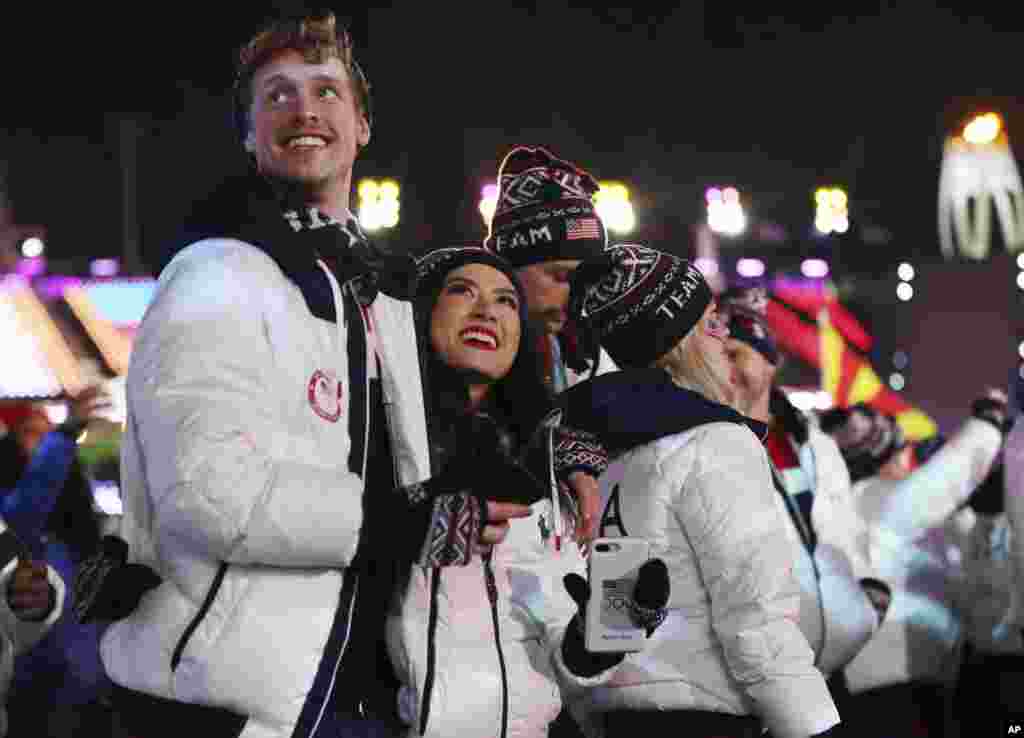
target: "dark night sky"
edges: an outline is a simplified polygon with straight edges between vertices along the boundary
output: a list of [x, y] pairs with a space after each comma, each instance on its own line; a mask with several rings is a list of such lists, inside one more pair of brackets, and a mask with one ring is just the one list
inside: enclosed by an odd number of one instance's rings
[[[943, 134], [970, 107], [992, 100], [1004, 111], [1011, 131], [1024, 131], [1021, 104], [1012, 97], [1019, 77], [1019, 38], [1008, 17], [959, 16], [951, 10], [908, 10], [868, 4], [860, 17], [833, 17], [809, 10], [789, 16], [751, 15], [690, 2], [675, 11], [591, 10], [552, 2], [499, 10], [483, 3], [457, 12], [436, 6], [361, 10], [351, 17], [360, 57], [375, 87], [378, 124], [356, 174], [394, 174], [403, 181], [406, 222], [429, 221], [431, 232], [403, 230], [403, 239], [476, 237], [481, 229], [474, 202], [481, 178], [493, 176], [502, 152], [513, 143], [545, 143], [603, 177], [629, 180], [647, 225], [693, 222], [702, 216], [701, 192], [709, 184], [734, 183], [746, 192], [759, 216], [794, 225], [811, 221], [811, 189], [821, 183], [842, 183], [850, 190], [855, 221], [884, 225], [909, 249], [934, 246], [934, 201]], [[130, 113], [140, 124], [138, 194], [143, 248], [171, 233], [181, 214], [223, 174], [245, 168], [227, 123], [233, 49], [275, 4], [246, 3], [233, 17], [218, 9], [216, 19], [170, 6], [154, 11], [65, 10], [59, 22], [26, 19], [7, 28], [4, 122], [8, 136], [0, 139], [0, 157], [8, 158], [11, 195], [19, 221], [48, 225], [52, 257], [117, 254], [122, 236], [117, 118]]]
[[[848, 5], [827, 4], [783, 15], [737, 10], [743, 6], [689, 2], [672, 11], [585, 9], [554, 1], [510, 8], [495, 4], [415, 4], [337, 12], [351, 18], [360, 60], [374, 86], [377, 121], [370, 146], [357, 164], [356, 176], [394, 175], [403, 185], [403, 221], [398, 237], [411, 247], [484, 234], [475, 203], [482, 180], [493, 177], [502, 153], [513, 143], [545, 144], [603, 178], [629, 181], [640, 213], [640, 239], [667, 238], [674, 251], [689, 249], [689, 226], [703, 217], [703, 189], [712, 184], [736, 184], [748, 198], [756, 216], [784, 224], [798, 236], [813, 220], [811, 192], [819, 184], [842, 184], [850, 191], [853, 225], [880, 225], [894, 234], [891, 242], [873, 252], [860, 243], [845, 244], [848, 266], [865, 278], [903, 256], [938, 263], [935, 204], [943, 138], [973, 109], [993, 105], [1004, 115], [1019, 161], [1024, 150], [1024, 103], [1021, 97], [1021, 35], [1010, 4], [972, 4], [970, 13], [913, 3], [860, 3], [858, 15], [831, 15]], [[234, 49], [272, 7], [296, 3], [243, 3], [232, 15], [213, 2], [202, 6], [75, 6], [70, 10], [25, 10], [4, 19], [4, 94], [0, 160], [7, 160], [9, 193], [19, 222], [45, 224], [53, 260], [119, 255], [124, 241], [118, 119], [128, 116], [138, 123], [138, 231], [144, 258], [174, 233], [182, 215], [224, 175], [244, 171], [245, 162], [229, 128], [229, 97]]]

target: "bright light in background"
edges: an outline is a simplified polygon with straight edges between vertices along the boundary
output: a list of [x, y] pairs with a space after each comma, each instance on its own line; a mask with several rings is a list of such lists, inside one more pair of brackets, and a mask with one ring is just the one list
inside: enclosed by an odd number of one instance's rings
[[897, 272], [900, 279], [908, 282], [914, 279], [916, 273], [913, 266], [911, 264], [904, 262], [899, 265]]
[[892, 389], [896, 391], [900, 391], [904, 389], [906, 385], [905, 377], [896, 371], [889, 376], [889, 384]]
[[90, 262], [90, 272], [92, 276], [101, 277], [105, 277], [116, 276], [119, 272], [119, 264], [118, 260], [110, 258], [104, 258], [100, 259], [95, 259]]
[[1019, 345], [1018, 350], [1018, 352], [1023, 359], [1024, 357], [1024, 342], [1023, 342]]
[[971, 144], [980, 145], [989, 144], [996, 140], [1002, 128], [1002, 120], [998, 114], [990, 112], [976, 117], [965, 126], [963, 134], [964, 140]]
[[394, 180], [388, 179], [379, 181], [372, 179], [364, 179], [359, 182], [357, 190], [359, 199], [358, 212], [359, 221], [363, 228], [369, 231], [376, 231], [395, 227], [398, 223], [400, 206], [399, 199], [400, 187]]
[[605, 181], [599, 183], [599, 189], [594, 195], [594, 206], [598, 215], [609, 230], [619, 234], [628, 234], [635, 228], [636, 220], [628, 188], [620, 182]]
[[747, 217], [744, 210], [737, 190], [732, 187], [721, 189], [713, 187], [706, 190], [707, 222], [712, 231], [721, 235], [738, 236], [746, 230], [747, 224]]
[[906, 368], [909, 362], [909, 357], [905, 351], [896, 351], [893, 356], [893, 365], [898, 370], [902, 370]]
[[498, 194], [498, 186], [494, 183], [489, 183], [484, 185], [481, 191], [481, 198], [478, 207], [480, 213], [484, 220], [485, 226], [489, 228], [496, 209]]
[[824, 390], [786, 390], [786, 395], [795, 407], [803, 412], [807, 412], [815, 410], [827, 410], [833, 406], [833, 401], [830, 393]]
[[1024, 253], [1020, 254], [1019, 254], [1016, 261], [1018, 268], [1024, 270]]
[[815, 215], [815, 227], [819, 233], [826, 235], [833, 232], [841, 234], [847, 232], [849, 228], [848, 207], [848, 197], [845, 191], [837, 187], [827, 188], [823, 187], [818, 189], [815, 193], [816, 210]]
[[897, 288], [897, 297], [902, 301], [909, 301], [914, 296], [914, 289], [908, 282], [901, 282]]
[[40, 256], [44, 253], [45, 247], [44, 241], [41, 238], [33, 236], [25, 239], [21, 244], [21, 252], [24, 257], [29, 258], [35, 258]]
[[1024, 290], [1024, 272], [1020, 272], [1017, 277], [1016, 281], [1018, 286], [1022, 290]]
[[715, 259], [708, 257], [699, 257], [694, 260], [694, 266], [706, 277], [712, 277], [719, 273], [719, 267], [717, 262]]
[[762, 260], [754, 258], [742, 258], [737, 261], [736, 268], [738, 274], [743, 277], [750, 278], [754, 278], [761, 277], [765, 272], [765, 265]]
[[812, 258], [803, 260], [801, 267], [801, 271], [804, 276], [808, 278], [823, 278], [829, 274], [829, 264], [823, 259]]

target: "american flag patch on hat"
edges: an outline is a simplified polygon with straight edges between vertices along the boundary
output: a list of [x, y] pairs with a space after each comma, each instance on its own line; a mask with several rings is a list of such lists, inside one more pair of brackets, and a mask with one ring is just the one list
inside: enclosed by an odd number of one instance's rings
[[581, 219], [568, 219], [566, 222], [566, 239], [571, 240], [584, 238], [591, 239], [599, 239], [602, 237], [601, 226], [596, 218], [583, 218]]

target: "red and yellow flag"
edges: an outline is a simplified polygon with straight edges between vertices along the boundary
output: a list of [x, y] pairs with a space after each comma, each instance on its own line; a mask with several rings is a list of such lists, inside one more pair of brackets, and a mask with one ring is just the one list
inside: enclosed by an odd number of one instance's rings
[[939, 429], [934, 421], [919, 409], [909, 404], [897, 393], [885, 386], [866, 358], [849, 346], [844, 338], [833, 325], [827, 309], [821, 309], [818, 313], [819, 351], [822, 387], [830, 395], [837, 406], [844, 407], [864, 402], [879, 411], [893, 416], [900, 425], [907, 439], [913, 441], [920, 440], [936, 435]]

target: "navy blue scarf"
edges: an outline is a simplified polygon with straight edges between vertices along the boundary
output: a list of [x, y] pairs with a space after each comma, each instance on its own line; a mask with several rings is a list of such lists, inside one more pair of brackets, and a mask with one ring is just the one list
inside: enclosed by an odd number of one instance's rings
[[696, 392], [677, 386], [663, 369], [651, 368], [611, 372], [580, 383], [560, 395], [558, 401], [565, 412], [564, 422], [567, 426], [595, 433], [613, 456], [663, 437], [676, 434], [700, 425], [712, 422], [732, 422], [746, 425], [762, 440], [765, 436], [767, 425], [743, 415], [723, 404], [708, 399]]

